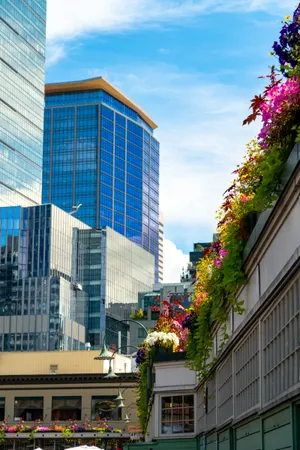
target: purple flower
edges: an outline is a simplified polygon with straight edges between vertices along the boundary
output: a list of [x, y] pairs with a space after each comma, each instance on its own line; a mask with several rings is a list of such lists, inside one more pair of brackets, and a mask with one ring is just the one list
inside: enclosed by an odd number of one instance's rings
[[186, 315], [183, 320], [182, 324], [182, 328], [185, 329], [191, 329], [196, 318], [196, 316], [194, 312], [193, 311], [190, 315]]
[[139, 348], [136, 355], [136, 364], [139, 365], [145, 361], [146, 357], [146, 353], [145, 349], [141, 348]]

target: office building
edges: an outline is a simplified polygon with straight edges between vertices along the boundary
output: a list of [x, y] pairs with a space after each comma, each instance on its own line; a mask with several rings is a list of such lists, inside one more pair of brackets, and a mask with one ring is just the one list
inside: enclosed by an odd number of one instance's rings
[[0, 274], [0, 351], [16, 351], [61, 350], [83, 348], [86, 341], [86, 331], [88, 304], [88, 298], [72, 281], [73, 228], [88, 229], [86, 225], [53, 205], [44, 205], [31, 207], [14, 207], [0, 208], [1, 251]]
[[154, 256], [111, 229], [91, 230], [87, 225], [53, 205], [34, 206], [34, 207], [14, 207], [0, 208], [1, 251], [0, 272], [0, 351], [76, 350], [84, 348], [85, 343], [90, 342], [93, 348], [100, 348], [106, 329], [114, 328], [106, 339], [107, 344], [119, 344], [119, 331], [125, 345], [127, 341], [128, 325], [124, 323], [121, 327], [115, 325], [115, 320], [128, 318], [135, 308], [139, 291], [150, 289], [154, 275]]
[[122, 345], [125, 352], [127, 343], [129, 327], [126, 323], [120, 324], [115, 321], [129, 319], [131, 314], [135, 311], [139, 292], [151, 289], [154, 272], [154, 256], [112, 229], [106, 227], [100, 230], [77, 230], [76, 239], [77, 243], [76, 268], [76, 278], [89, 297], [88, 341], [92, 348], [99, 348], [102, 343], [106, 330], [109, 330], [106, 337], [106, 343], [118, 346]]
[[[193, 249], [194, 250], [189, 253], [189, 262], [187, 266], [187, 268], [183, 268], [183, 271], [181, 277], [181, 282], [190, 282], [195, 281], [196, 272], [196, 268], [197, 264], [201, 258], [203, 258], [205, 251], [211, 244], [212, 243], [194, 243], [193, 245]], [[214, 234], [213, 240], [216, 241], [215, 237], [218, 235]]]
[[46, 85], [43, 175], [43, 203], [53, 203], [69, 213], [76, 206], [81, 205], [77, 212], [76, 217], [93, 228], [108, 226], [150, 252], [155, 256], [155, 279], [158, 280], [159, 272], [158, 244], [159, 240], [159, 144], [152, 133], [157, 126], [143, 110], [101, 77], [93, 79], [75, 82], [50, 84]]
[[27, 206], [41, 203], [42, 159], [44, 100], [44, 77], [46, 26], [46, 0], [17, 1], [3, 0], [0, 3], [0, 206], [9, 206], [18, 205]]

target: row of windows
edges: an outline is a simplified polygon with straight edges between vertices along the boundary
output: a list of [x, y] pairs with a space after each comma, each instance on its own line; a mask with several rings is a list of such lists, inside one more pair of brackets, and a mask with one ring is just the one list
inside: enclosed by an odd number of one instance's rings
[[17, 35], [2, 21], [0, 21], [0, 35], [1, 39], [0, 54], [4, 61], [14, 68], [20, 74], [31, 84], [41, 92], [43, 92], [42, 85], [43, 87], [43, 56], [37, 52]]
[[[51, 400], [51, 421], [82, 420], [82, 397], [78, 396], [53, 396]], [[44, 397], [34, 397], [14, 397], [14, 421], [24, 420], [26, 422], [31, 422], [40, 420], [44, 420]], [[114, 396], [92, 396], [91, 401], [91, 420], [97, 420], [104, 419], [117, 420], [121, 419], [121, 409], [117, 407], [117, 403]], [[5, 398], [1, 397], [0, 400], [0, 420], [5, 420]], [[115, 401], [115, 408], [110, 408]]]
[[[25, 4], [21, 3], [16, 0], [7, 0], [4, 11], [2, 9], [2, 14], [6, 22], [20, 35], [38, 52], [43, 55], [45, 54], [45, 34], [46, 28], [45, 23], [32, 13], [30, 11]], [[15, 3], [15, 6], [12, 4]], [[29, 14], [30, 16], [30, 21], [29, 18]]]
[[[147, 194], [143, 195], [141, 190], [137, 189], [133, 186], [127, 184], [126, 189], [127, 194], [135, 199], [140, 206], [142, 198], [145, 204], [145, 208], [150, 205], [154, 211], [158, 212], [158, 194], [152, 190], [150, 193], [150, 200]], [[73, 181], [73, 177], [72, 173], [65, 173], [61, 174], [57, 173], [53, 178], [52, 189], [59, 191], [59, 187], [56, 188], [56, 186], [61, 186], [61, 189], [68, 184], [72, 185]], [[104, 173], [100, 173], [101, 183], [101, 193], [110, 197], [112, 197], [112, 177]], [[91, 174], [88, 172], [84, 172], [76, 174], [76, 185], [84, 184], [88, 181], [90, 185], [96, 181], [96, 174]], [[124, 202], [124, 198], [125, 186], [121, 180], [115, 179], [114, 187], [115, 187], [114, 195], [115, 199], [119, 200], [120, 202]]]
[[[97, 150], [97, 134], [90, 130], [83, 130], [83, 133], [89, 138], [83, 142], [80, 138], [76, 142], [76, 151], [85, 151], [91, 149]], [[127, 149], [127, 160], [131, 163], [136, 165], [137, 167], [142, 168], [142, 163], [143, 153], [141, 149], [134, 145], [128, 142]], [[74, 151], [74, 141], [63, 141], [57, 140], [57, 134], [59, 135], [63, 133], [61, 131], [56, 134], [52, 147], [52, 152]], [[103, 153], [103, 157], [108, 162], [112, 164], [113, 156], [113, 145], [104, 139], [101, 139], [101, 148]], [[159, 166], [157, 162], [153, 160], [144, 152], [144, 168], [147, 174], [150, 169], [148, 164], [151, 164], [151, 168], [158, 172]], [[125, 141], [123, 141], [124, 149], [117, 146], [115, 148], [115, 156], [125, 160]], [[44, 158], [50, 151], [50, 136], [46, 132], [44, 143]], [[65, 134], [67, 138], [73, 135], [73, 131], [69, 131]]]

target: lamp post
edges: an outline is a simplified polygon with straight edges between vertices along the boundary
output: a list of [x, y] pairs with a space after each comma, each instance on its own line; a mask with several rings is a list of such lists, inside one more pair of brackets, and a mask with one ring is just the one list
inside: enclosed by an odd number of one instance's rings
[[103, 378], [116, 378], [119, 376], [114, 373], [111, 362], [115, 357], [114, 355], [121, 349], [125, 347], [135, 348], [137, 351], [138, 349], [138, 347], [137, 346], [127, 345], [125, 346], [121, 346], [119, 347], [110, 355], [106, 348], [102, 355], [102, 350], [99, 356], [94, 358], [96, 360], [109, 360], [109, 369], [107, 375]]
[[130, 416], [128, 416], [128, 412], [130, 408], [131, 409], [133, 406], [137, 406], [133, 403], [132, 403], [129, 405], [128, 406], [125, 411], [125, 416], [124, 421], [125, 423], [129, 423], [130, 421]]
[[[106, 346], [106, 338], [107, 334], [109, 331], [113, 331], [114, 327], [109, 328], [111, 329], [106, 330], [106, 332], [104, 336], [103, 341], [102, 347], [98, 356], [93, 359], [98, 360], [108, 360], [113, 359], [113, 357], [109, 352]], [[131, 322], [136, 323], [142, 327], [145, 331], [147, 336], [148, 335], [148, 331], [144, 325], [138, 321], [133, 319], [125, 319], [121, 320], [116, 320], [115, 326], [118, 323], [122, 323]]]

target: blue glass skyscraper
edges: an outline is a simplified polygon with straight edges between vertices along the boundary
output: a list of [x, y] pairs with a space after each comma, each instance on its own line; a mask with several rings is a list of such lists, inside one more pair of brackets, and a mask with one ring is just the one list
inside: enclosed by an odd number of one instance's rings
[[0, 206], [20, 205], [25, 206], [40, 203], [41, 199], [42, 164], [43, 125], [44, 91], [45, 43], [46, 35], [46, 0], [0, 0], [0, 7]]
[[73, 207], [81, 205], [75, 216], [93, 228], [108, 226], [128, 238], [154, 255], [156, 263], [155, 278], [158, 279], [159, 203], [159, 144], [152, 134], [156, 125], [144, 111], [101, 77], [77, 82], [50, 84], [46, 85], [44, 132], [43, 185], [43, 202], [55, 204], [67, 212], [71, 212]]

